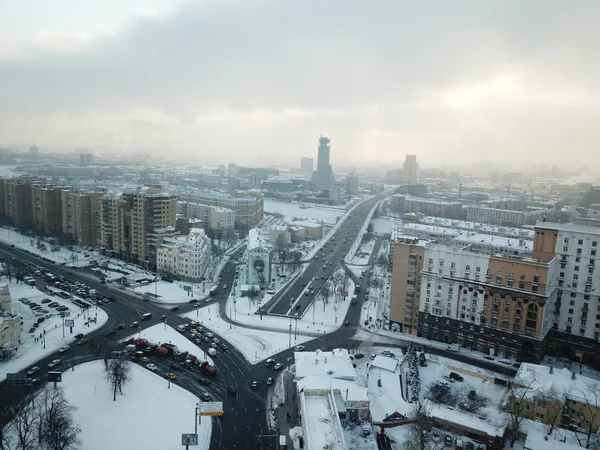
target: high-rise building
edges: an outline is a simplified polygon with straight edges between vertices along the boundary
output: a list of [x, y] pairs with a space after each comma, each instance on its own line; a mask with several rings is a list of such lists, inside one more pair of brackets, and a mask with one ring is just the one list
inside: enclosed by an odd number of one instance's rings
[[322, 136], [319, 139], [318, 154], [316, 176], [315, 180], [316, 182], [316, 188], [319, 190], [328, 190], [333, 183], [332, 171], [330, 163], [330, 139], [326, 137]]
[[301, 157], [301, 163], [300, 168], [302, 173], [309, 174], [313, 173], [314, 167], [314, 159], [309, 157]]
[[390, 302], [390, 323], [396, 325], [401, 332], [413, 334], [417, 333], [421, 272], [423, 268], [423, 261], [426, 241], [407, 237], [398, 237], [391, 243], [392, 259], [393, 263]]
[[403, 167], [404, 171], [404, 175], [405, 181], [411, 183], [415, 183], [417, 180], [417, 159], [416, 155], [407, 154], [405, 157], [405, 161]]
[[63, 188], [40, 184], [32, 186], [32, 202], [33, 210], [32, 217], [34, 226], [37, 232], [42, 235], [56, 236], [60, 234], [62, 230], [62, 207], [61, 203], [62, 199], [61, 194]]
[[4, 210], [2, 211], [6, 216], [10, 223], [20, 228], [30, 228], [34, 226], [33, 215], [33, 197], [32, 193], [34, 185], [41, 184], [39, 180], [34, 177], [23, 176], [23, 177], [2, 180], [3, 182], [4, 199], [3, 204]]
[[177, 207], [177, 200], [175, 196], [161, 191], [160, 185], [147, 185], [133, 190], [127, 191], [117, 194], [106, 194], [100, 200], [100, 243], [103, 251], [123, 259], [132, 261], [150, 268], [155, 268], [157, 261], [157, 249], [162, 239], [176, 235], [175, 231]]
[[95, 246], [98, 244], [99, 232], [100, 198], [105, 194], [100, 192], [78, 192], [65, 189], [61, 191], [62, 224], [61, 231], [64, 237], [82, 246]]

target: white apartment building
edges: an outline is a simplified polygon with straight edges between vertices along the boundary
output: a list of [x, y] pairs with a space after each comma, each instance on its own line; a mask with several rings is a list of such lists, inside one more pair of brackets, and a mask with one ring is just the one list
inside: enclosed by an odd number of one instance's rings
[[600, 339], [600, 268], [600, 228], [581, 225], [540, 222], [535, 227], [536, 235], [534, 246], [534, 256], [542, 258], [549, 258], [553, 255], [557, 255], [560, 266], [558, 276], [558, 293], [555, 316], [555, 328], [564, 333], [596, 340]]
[[205, 234], [203, 229], [192, 228], [187, 237], [167, 237], [162, 240], [157, 253], [157, 271], [170, 274], [180, 279], [196, 282], [201, 280], [207, 266], [211, 259], [211, 249], [210, 240]]
[[543, 209], [537, 210], [522, 211], [505, 209], [501, 209], [479, 206], [469, 206], [466, 208], [467, 214], [467, 221], [479, 222], [489, 224], [512, 226], [521, 226], [527, 224], [533, 224], [549, 215], [552, 211]]
[[191, 202], [179, 201], [178, 204], [178, 213], [187, 218], [197, 218], [202, 220], [205, 228], [208, 228], [215, 231], [220, 231], [224, 232], [233, 231], [235, 227], [236, 214], [234, 210], [226, 208], [198, 203]]
[[465, 294], [460, 295], [461, 301], [456, 301], [459, 296], [459, 286], [463, 284], [463, 280], [485, 281], [489, 263], [489, 255], [474, 253], [459, 248], [433, 244], [428, 244], [425, 248], [421, 283], [419, 313], [426, 312], [436, 315], [480, 324], [480, 313], [483, 309], [484, 294], [476, 289], [469, 289]]

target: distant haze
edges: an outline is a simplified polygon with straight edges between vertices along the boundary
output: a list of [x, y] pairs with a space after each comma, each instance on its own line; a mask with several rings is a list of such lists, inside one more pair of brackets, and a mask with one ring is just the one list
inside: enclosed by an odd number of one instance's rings
[[600, 2], [547, 0], [478, 2], [456, 1], [427, 2], [392, 0], [372, 2], [348, 0], [263, 1], [259, 0], [86, 0], [27, 0], [0, 2], [0, 147], [25, 147], [34, 143], [43, 151], [86, 147], [98, 153], [146, 153], [181, 157], [197, 163], [298, 164], [300, 156], [315, 156], [320, 131], [331, 138], [332, 164], [399, 164], [405, 153], [415, 153], [422, 165], [465, 163], [487, 160], [518, 168], [538, 161], [569, 167], [584, 165], [597, 170], [600, 160], [600, 56]]

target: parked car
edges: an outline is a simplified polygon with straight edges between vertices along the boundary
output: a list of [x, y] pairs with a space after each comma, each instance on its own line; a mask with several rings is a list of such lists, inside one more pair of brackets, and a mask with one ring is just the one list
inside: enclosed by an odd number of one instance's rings
[[464, 378], [462, 376], [455, 372], [450, 372], [449, 377], [455, 380], [460, 382], [464, 381]]

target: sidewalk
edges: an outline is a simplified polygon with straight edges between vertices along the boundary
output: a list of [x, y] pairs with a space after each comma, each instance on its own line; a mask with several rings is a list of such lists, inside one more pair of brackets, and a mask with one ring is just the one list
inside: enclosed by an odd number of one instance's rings
[[282, 374], [282, 380], [284, 388], [284, 402], [275, 410], [275, 416], [278, 429], [280, 435], [285, 435], [287, 440], [287, 448], [291, 449], [294, 448], [289, 435], [289, 430], [299, 425], [300, 422], [298, 414], [298, 400], [296, 390], [293, 381], [293, 374], [287, 371]]

